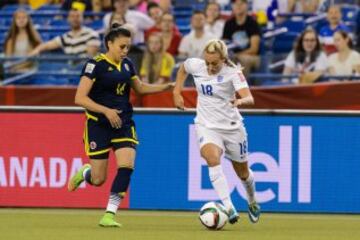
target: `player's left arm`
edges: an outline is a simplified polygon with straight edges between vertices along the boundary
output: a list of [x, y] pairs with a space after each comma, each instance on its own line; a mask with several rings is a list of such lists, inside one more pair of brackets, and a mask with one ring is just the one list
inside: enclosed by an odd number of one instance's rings
[[254, 99], [252, 95], [248, 85], [245, 77], [241, 71], [234, 74], [233, 79], [233, 85], [235, 89], [237, 94], [240, 98], [236, 98], [231, 101], [234, 107], [247, 106], [254, 105]]
[[243, 88], [238, 90], [237, 93], [240, 97], [240, 98], [235, 99], [231, 101], [234, 107], [247, 106], [254, 105], [254, 99], [249, 88], [247, 87], [248, 88]]
[[132, 87], [135, 91], [136, 93], [141, 94], [148, 94], [160, 92], [168, 90], [173, 89], [174, 85], [174, 83], [173, 82], [161, 84], [152, 84], [146, 83], [140, 80], [138, 76], [136, 76], [136, 75], [132, 77]]

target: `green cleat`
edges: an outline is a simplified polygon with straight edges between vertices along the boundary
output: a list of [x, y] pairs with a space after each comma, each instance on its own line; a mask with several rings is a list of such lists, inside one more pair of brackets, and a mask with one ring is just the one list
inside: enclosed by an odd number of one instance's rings
[[83, 173], [86, 169], [91, 167], [91, 165], [90, 164], [86, 164], [82, 166], [75, 175], [71, 177], [68, 183], [68, 191], [75, 191], [80, 185], [84, 180]]
[[259, 221], [260, 215], [261, 211], [260, 213], [260, 208], [259, 203], [258, 205], [255, 201], [254, 203], [250, 204], [249, 205], [248, 213], [250, 221], [253, 223], [257, 223]]
[[99, 223], [99, 226], [104, 227], [119, 227], [123, 226], [121, 224], [116, 222], [114, 218], [115, 218], [115, 215], [112, 213], [105, 213], [105, 214], [102, 218]]

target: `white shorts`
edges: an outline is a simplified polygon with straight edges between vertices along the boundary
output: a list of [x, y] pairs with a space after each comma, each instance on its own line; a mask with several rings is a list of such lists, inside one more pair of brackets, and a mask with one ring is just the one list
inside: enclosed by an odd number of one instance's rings
[[248, 153], [247, 138], [247, 133], [245, 128], [242, 124], [238, 129], [232, 130], [227, 130], [209, 129], [204, 126], [199, 124], [195, 124], [195, 127], [199, 145], [200, 145], [200, 150], [205, 144], [212, 143], [218, 146], [222, 149], [225, 154], [225, 157], [230, 160], [238, 162], [246, 162]]

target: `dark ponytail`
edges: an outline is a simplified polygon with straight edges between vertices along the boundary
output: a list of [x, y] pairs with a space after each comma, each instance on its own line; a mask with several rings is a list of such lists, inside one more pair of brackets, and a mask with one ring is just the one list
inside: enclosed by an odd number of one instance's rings
[[121, 27], [121, 24], [115, 22], [115, 23], [112, 24], [110, 29], [106, 34], [104, 38], [105, 44], [106, 49], [108, 50], [108, 43], [109, 41], [113, 42], [116, 38], [121, 37], [126, 37], [131, 38], [131, 32], [127, 29], [123, 27]]

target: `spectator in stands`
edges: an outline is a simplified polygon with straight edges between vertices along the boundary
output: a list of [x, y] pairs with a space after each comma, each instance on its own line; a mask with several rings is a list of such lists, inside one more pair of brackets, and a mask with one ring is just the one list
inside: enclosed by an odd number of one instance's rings
[[167, 52], [174, 56], [178, 55], [178, 50], [180, 43], [182, 37], [180, 33], [174, 30], [174, 17], [170, 13], [166, 13], [162, 15], [161, 26], [161, 34], [163, 38], [164, 46]]
[[144, 82], [159, 84], [166, 83], [170, 81], [171, 76], [175, 63], [174, 59], [171, 54], [167, 53], [164, 49], [163, 40], [160, 33], [154, 33], [149, 36], [147, 43], [147, 48], [144, 55], [140, 72], [141, 77]]
[[356, 22], [356, 27], [357, 25], [356, 33], [357, 39], [356, 38], [357, 47], [356, 45], [357, 51], [359, 51], [360, 53], [360, 12], [359, 10], [357, 15]]
[[218, 39], [222, 38], [223, 31], [225, 23], [225, 22], [221, 17], [221, 7], [218, 3], [214, 2], [209, 2], [206, 6], [205, 10], [206, 20], [205, 28], [205, 32], [209, 32], [216, 36]]
[[111, 12], [113, 8], [112, 7], [112, 0], [92, 0], [92, 7], [94, 12]]
[[323, 0], [287, 0], [287, 2], [288, 12], [297, 13], [316, 13]]
[[151, 2], [147, 4], [147, 9], [146, 14], [148, 14], [148, 16], [154, 20], [155, 24], [153, 27], [157, 27], [160, 28], [161, 20], [162, 14], [163, 16], [163, 11], [158, 4], [159, 3], [153, 2]]
[[141, 12], [145, 14], [148, 12], [148, 8], [150, 4], [155, 3], [159, 5], [163, 12], [170, 12], [171, 8], [171, 0], [130, 0], [130, 4], [131, 8]]
[[[31, 51], [41, 44], [41, 39], [39, 34], [33, 25], [31, 18], [25, 10], [17, 10], [13, 15], [12, 23], [4, 42], [4, 51], [6, 56], [11, 57], [24, 57], [29, 55]], [[11, 71], [25, 71], [33, 68], [34, 64], [30, 62], [26, 62], [24, 63], [18, 64], [11, 69]]]
[[192, 29], [190, 33], [184, 36], [181, 41], [179, 48], [179, 57], [185, 58], [192, 57], [201, 58], [204, 48], [209, 40], [216, 39], [217, 37], [211, 33], [205, 31], [205, 27], [206, 19], [204, 12], [198, 11], [194, 11], [191, 20], [191, 25]]
[[232, 7], [234, 15], [235, 16], [226, 21], [223, 34], [223, 39], [233, 42], [231, 43], [235, 46], [233, 50], [235, 55], [235, 62], [240, 62], [244, 68], [243, 73], [247, 76], [250, 72], [259, 67], [260, 63], [259, 51], [260, 49], [260, 29], [256, 21], [252, 17], [248, 15], [248, 5], [247, 0], [232, 0]]
[[329, 70], [331, 75], [345, 75], [360, 74], [360, 54], [352, 49], [352, 41], [348, 33], [344, 31], [340, 30], [334, 33], [334, 37], [335, 45], [337, 49], [337, 53], [332, 54], [329, 58]]
[[[147, 11], [148, 15], [154, 20], [155, 24], [154, 26], [145, 31], [145, 40], [153, 33], [157, 32], [161, 32], [161, 26], [163, 11], [158, 4], [154, 2], [150, 2], [147, 6], [148, 6]], [[174, 23], [173, 26], [173, 31], [180, 33], [176, 25]]]
[[84, 11], [92, 11], [93, 9], [92, 4], [92, 0], [65, 0], [62, 5], [61, 9], [65, 11], [68, 11], [72, 9], [75, 9], [83, 12]]
[[332, 53], [336, 52], [336, 48], [334, 44], [334, 40], [333, 36], [336, 31], [342, 30], [348, 32], [350, 32], [350, 30], [346, 25], [341, 22], [342, 16], [340, 6], [336, 5], [330, 6], [327, 12], [327, 21], [328, 21], [327, 25], [321, 28], [319, 32], [320, 39], [322, 44], [325, 51], [328, 55]]
[[298, 74], [300, 78], [298, 79], [293, 79], [293, 82], [307, 83], [311, 83], [318, 79], [321, 75], [327, 71], [328, 67], [328, 61], [325, 53], [322, 51], [320, 42], [316, 31], [311, 28], [308, 28], [301, 34], [296, 43], [292, 52], [288, 56], [285, 61], [285, 67], [283, 73], [285, 75]]
[[47, 42], [43, 43], [34, 49], [31, 53], [31, 55], [37, 55], [44, 51], [48, 51], [57, 49], [62, 48], [65, 54], [69, 54], [80, 55], [86, 56], [88, 54], [93, 55], [98, 51], [101, 44], [99, 38], [99, 36], [97, 32], [87, 27], [83, 26], [83, 12], [76, 10], [70, 10], [68, 17], [68, 21], [72, 30]]
[[214, 0], [214, 2], [218, 3], [221, 7], [225, 7], [229, 5], [230, 4], [230, 0]]
[[41, 39], [39, 34], [33, 25], [31, 18], [25, 10], [17, 10], [13, 15], [13, 19], [9, 30], [5, 39], [4, 46], [4, 51], [6, 56], [12, 56], [21, 57], [26, 56], [34, 49], [41, 44]]
[[0, 8], [1, 8], [7, 5], [13, 4], [17, 4], [18, 3], [17, 0], [1, 0], [0, 3]]
[[144, 43], [144, 31], [150, 28], [154, 25], [154, 21], [147, 15], [137, 11], [129, 10], [129, 0], [113, 0], [113, 12], [106, 14], [103, 20], [104, 26], [105, 29], [109, 29], [110, 20], [116, 15], [120, 18], [124, 19], [124, 22], [128, 23], [132, 25], [135, 33], [132, 38], [134, 44]]

